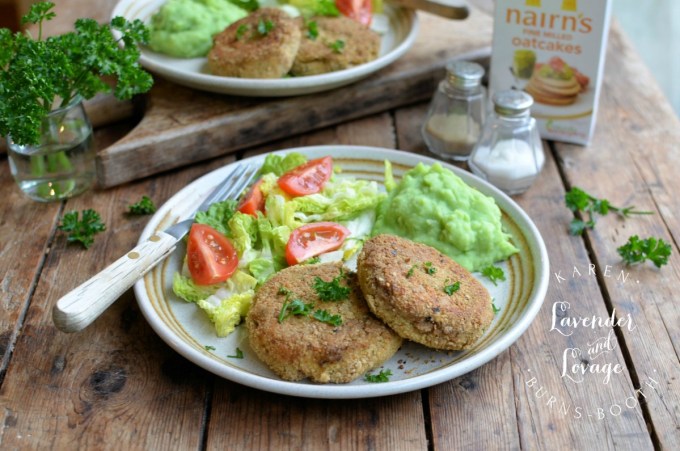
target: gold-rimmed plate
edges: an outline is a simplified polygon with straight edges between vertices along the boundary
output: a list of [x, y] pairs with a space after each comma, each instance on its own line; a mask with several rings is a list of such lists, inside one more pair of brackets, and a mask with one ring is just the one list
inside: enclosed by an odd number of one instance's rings
[[[520, 251], [501, 264], [507, 280], [494, 285], [485, 278], [478, 277], [490, 292], [499, 311], [485, 335], [470, 349], [463, 352], [441, 352], [408, 342], [381, 368], [392, 372], [389, 382], [372, 383], [359, 379], [347, 384], [317, 384], [306, 381], [292, 382], [281, 380], [259, 360], [249, 346], [245, 325], [240, 325], [235, 332], [224, 338], [218, 338], [210, 321], [196, 306], [179, 299], [172, 292], [172, 277], [181, 267], [184, 251], [181, 247], [134, 286], [135, 293], [144, 316], [163, 340], [183, 356], [214, 374], [239, 383], [267, 391], [289, 395], [318, 398], [362, 398], [396, 394], [431, 386], [460, 376], [488, 362], [510, 346], [528, 327], [538, 312], [546, 294], [549, 275], [548, 257], [543, 239], [531, 220], [515, 202], [492, 186], [471, 174], [456, 167], [439, 162], [459, 176], [469, 185], [494, 198], [501, 210], [503, 225]], [[400, 179], [403, 173], [418, 163], [432, 164], [438, 161], [420, 155], [387, 149], [357, 146], [317, 146], [283, 150], [279, 153], [300, 152], [313, 159], [331, 154], [335, 165], [342, 167], [342, 175], [383, 182], [384, 160], [392, 162], [395, 179]], [[143, 232], [140, 241], [178, 221], [190, 213], [225, 175], [230, 168], [226, 166], [201, 177], [180, 191], [164, 204], [152, 218]], [[243, 359], [233, 358], [237, 347], [243, 351]], [[252, 159], [258, 161], [265, 159], [263, 154]]]
[[[147, 47], [142, 47], [140, 62], [146, 69], [178, 84], [201, 90], [234, 95], [260, 97], [277, 97], [307, 94], [324, 91], [347, 85], [368, 76], [392, 63], [402, 56], [413, 44], [417, 35], [418, 24], [416, 15], [413, 10], [385, 5], [384, 12], [376, 16], [374, 23], [385, 25], [381, 31], [381, 45], [378, 59], [343, 70], [316, 75], [275, 79], [253, 79], [217, 76], [208, 71], [205, 58], [177, 58], [155, 52]], [[121, 16], [129, 20], [139, 19], [148, 24], [151, 18], [167, 0], [120, 0], [113, 9], [112, 17]]]

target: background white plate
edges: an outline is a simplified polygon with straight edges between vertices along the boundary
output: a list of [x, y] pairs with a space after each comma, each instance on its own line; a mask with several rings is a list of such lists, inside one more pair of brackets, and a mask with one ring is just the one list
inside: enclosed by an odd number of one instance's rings
[[[384, 14], [389, 24], [389, 30], [382, 36], [380, 55], [376, 60], [344, 70], [319, 75], [274, 79], [251, 79], [216, 76], [209, 73], [206, 66], [206, 58], [175, 58], [152, 51], [146, 47], [142, 48], [140, 63], [149, 70], [181, 85], [213, 92], [246, 96], [289, 96], [323, 91], [346, 85], [365, 77], [390, 64], [403, 55], [412, 45], [417, 35], [417, 17], [413, 10], [392, 7], [385, 4]], [[148, 24], [152, 15], [164, 4], [166, 0], [122, 0], [113, 8], [112, 17], [122, 16], [130, 20], [139, 19]]]
[[[435, 351], [408, 341], [382, 368], [392, 370], [390, 382], [372, 383], [359, 379], [347, 384], [314, 384], [306, 381], [290, 382], [282, 380], [258, 360], [249, 346], [245, 325], [241, 324], [234, 333], [224, 338], [218, 338], [210, 321], [195, 305], [179, 299], [172, 292], [172, 276], [181, 266], [185, 249], [182, 245], [166, 260], [147, 274], [134, 288], [141, 310], [153, 328], [164, 341], [189, 360], [217, 375], [242, 384], [268, 391], [295, 396], [323, 398], [365, 398], [407, 392], [440, 383], [464, 374], [486, 363], [514, 343], [527, 328], [538, 312], [547, 291], [549, 272], [548, 258], [544, 242], [532, 221], [515, 202], [495, 188], [471, 174], [453, 166], [442, 163], [479, 191], [494, 198], [502, 211], [504, 227], [520, 251], [502, 264], [507, 280], [494, 287], [486, 278], [480, 278], [495, 299], [495, 304], [500, 310], [486, 334], [468, 351], [451, 353]], [[419, 162], [434, 164], [436, 160], [410, 153], [378, 148], [353, 146], [318, 146], [284, 150], [300, 152], [312, 159], [332, 154], [335, 164], [341, 166], [343, 175], [383, 182], [384, 159], [392, 161], [395, 179], [399, 180], [404, 172]], [[153, 216], [140, 237], [141, 242], [158, 230], [162, 230], [189, 214], [227, 173], [228, 165], [198, 179], [177, 193]], [[229, 358], [238, 347], [244, 352], [244, 359]], [[264, 155], [250, 160], [262, 160]], [[215, 350], [205, 350], [209, 345]]]

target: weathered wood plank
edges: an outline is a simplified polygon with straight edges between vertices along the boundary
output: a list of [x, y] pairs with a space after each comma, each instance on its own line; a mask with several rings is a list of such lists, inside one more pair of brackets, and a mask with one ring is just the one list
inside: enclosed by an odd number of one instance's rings
[[269, 394], [221, 380], [217, 382], [213, 405], [213, 413], [210, 419], [207, 449], [271, 450], [286, 449], [313, 450], [397, 450], [410, 451], [427, 449], [421, 398], [418, 392], [379, 398], [352, 400], [328, 400], [308, 399]]
[[[35, 202], [21, 193], [10, 173], [7, 157], [0, 159], [1, 168], [0, 173], [0, 191], [3, 195], [0, 205], [0, 363], [0, 384], [3, 378], [21, 322], [23, 315], [47, 251], [46, 244], [52, 235], [60, 208], [59, 204], [43, 204]], [[30, 234], [21, 232], [31, 230]]]
[[[680, 307], [677, 294], [680, 266], [678, 243], [680, 239], [680, 201], [677, 194], [677, 166], [680, 161], [680, 122], [652, 76], [630, 44], [618, 30], [611, 35], [597, 131], [593, 143], [584, 149], [557, 143], [557, 152], [569, 184], [582, 188], [598, 197], [609, 199], [613, 205], [623, 206], [634, 205], [639, 209], [656, 212], [651, 216], [633, 217], [624, 221], [612, 214], [598, 220], [597, 225], [587, 236], [599, 268], [610, 266], [610, 277], [600, 273], [601, 283], [605, 288], [610, 306], [618, 318], [632, 317], [636, 329], [620, 328], [620, 333], [634, 368], [635, 386], [642, 389], [644, 396], [639, 398], [646, 408], [659, 446], [668, 449], [680, 449]], [[616, 250], [632, 235], [661, 237], [674, 247], [668, 266], [658, 269], [649, 263], [636, 267], [625, 267]], [[623, 271], [628, 275], [627, 281], [617, 280], [616, 275]]]
[[[600, 387], [598, 381], [588, 381], [589, 387], [568, 382], [560, 377], [562, 357], [565, 348], [589, 349], [587, 344], [592, 337], [580, 331], [569, 338], [550, 331], [551, 309], [554, 303], [563, 300], [578, 304], [577, 311], [583, 316], [594, 315], [606, 318], [608, 312], [596, 281], [591, 283], [558, 284], [553, 280], [541, 311], [530, 328], [509, 351], [479, 370], [428, 390], [435, 449], [489, 449], [497, 446], [504, 449], [577, 449], [628, 443], [635, 449], [644, 449], [652, 446], [640, 407], [627, 412], [625, 417], [610, 418], [599, 423], [587, 418], [586, 408], [595, 413], [598, 407], [620, 403], [635, 391], [627, 373]], [[570, 239], [565, 228], [571, 212], [561, 207], [564, 193], [555, 163], [548, 157], [548, 163], [536, 184], [525, 195], [514, 197], [535, 222], [546, 242], [550, 259], [555, 264], [578, 264], [588, 268], [587, 251], [579, 239]], [[409, 150], [429, 155], [419, 132], [425, 116], [427, 104], [420, 104], [396, 112], [397, 142]], [[608, 361], [625, 366], [624, 358], [617, 349]], [[573, 418], [575, 407], [580, 407], [586, 419]], [[563, 414], [559, 410], [563, 402], [569, 410]], [[540, 386], [544, 387], [538, 398], [535, 393]], [[553, 405], [545, 405], [552, 395]], [[538, 382], [530, 382], [535, 375]]]
[[[65, 211], [93, 208], [100, 212], [108, 230], [97, 236], [94, 245], [87, 251], [67, 244], [64, 235], [57, 234], [52, 244], [29, 308], [0, 393], [0, 425], [0, 447], [7, 449], [197, 449], [201, 447], [207, 390], [212, 376], [179, 356], [157, 337], [139, 312], [131, 289], [84, 332], [70, 335], [58, 332], [52, 324], [51, 309], [58, 298], [131, 248], [135, 244], [149, 217], [130, 217], [125, 214], [127, 205], [139, 200], [143, 194], [149, 195], [158, 205], [199, 175], [228, 162], [229, 158], [191, 167], [183, 171], [107, 191], [92, 191], [65, 204]], [[12, 198], [25, 213], [5, 216], [6, 228], [36, 229], [36, 234], [24, 233], [18, 239], [23, 251], [12, 247], [16, 258], [32, 246], [49, 241], [41, 230], [54, 227], [54, 220], [41, 219], [36, 212], [52, 207], [41, 205], [34, 208]], [[17, 287], [16, 300], [26, 298], [25, 288]], [[11, 326], [19, 324], [15, 314], [6, 320], [12, 321]], [[36, 249], [27, 255], [42, 255], [42, 249]], [[32, 270], [27, 259], [25, 271], [29, 276]], [[4, 181], [3, 192], [9, 192]]]
[[[405, 450], [428, 449], [420, 392], [413, 392], [398, 396], [363, 400], [315, 400], [281, 396], [244, 388], [228, 382], [219, 381], [216, 385], [208, 431], [207, 445], [209, 449], [222, 449], [233, 447], [246, 450], [273, 449], [357, 449], [384, 449]], [[391, 115], [384, 113], [298, 137], [284, 140], [246, 152], [245, 156], [251, 156], [262, 152], [309, 145], [356, 144], [393, 148], [395, 143], [394, 130]]]
[[[563, 205], [564, 189], [554, 180], [560, 180], [554, 160], [550, 157], [543, 173], [531, 190], [531, 195], [520, 196], [516, 199], [535, 222], [546, 242], [551, 263], [551, 280], [545, 302], [535, 321], [530, 328], [511, 349], [515, 395], [522, 447], [530, 449], [580, 448], [599, 449], [610, 448], [635, 449], [651, 449], [652, 445], [640, 406], [631, 402], [632, 408], [614, 409], [615, 415], [608, 412], [614, 405], [623, 406], [626, 399], [634, 395], [635, 388], [620, 349], [612, 337], [612, 349], [598, 357], [590, 353], [596, 340], [607, 336], [614, 328], [605, 326], [587, 328], [582, 325], [572, 329], [558, 323], [564, 318], [572, 321], [593, 317], [607, 319], [609, 315], [597, 279], [587, 276], [571, 278], [574, 266], [581, 268], [582, 274], [586, 274], [590, 263], [587, 251], [580, 239], [566, 234], [570, 213]], [[613, 376], [605, 383], [605, 373], [579, 373], [600, 364], [619, 365], [622, 372]], [[560, 310], [561, 303], [568, 303], [568, 309], [564, 312]], [[581, 354], [575, 356], [570, 353], [570, 348]], [[565, 273], [562, 281], [555, 274]], [[607, 414], [600, 419], [601, 409]], [[576, 365], [577, 374], [571, 370]]]

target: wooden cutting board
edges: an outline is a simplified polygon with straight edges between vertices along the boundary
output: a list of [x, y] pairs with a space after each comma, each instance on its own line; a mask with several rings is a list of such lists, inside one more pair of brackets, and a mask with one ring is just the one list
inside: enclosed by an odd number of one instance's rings
[[370, 77], [352, 85], [321, 93], [287, 98], [242, 98], [203, 92], [183, 87], [158, 78], [147, 99], [143, 118], [135, 128], [117, 142], [99, 152], [97, 160], [98, 183], [103, 187], [109, 187], [181, 166], [296, 134], [301, 133], [430, 98], [443, 75], [445, 63], [455, 58], [482, 60], [489, 57], [492, 31], [492, 18], [486, 13], [474, 8], [469, 18], [463, 21], [451, 21], [423, 13], [419, 13], [419, 34], [413, 47], [400, 60]]

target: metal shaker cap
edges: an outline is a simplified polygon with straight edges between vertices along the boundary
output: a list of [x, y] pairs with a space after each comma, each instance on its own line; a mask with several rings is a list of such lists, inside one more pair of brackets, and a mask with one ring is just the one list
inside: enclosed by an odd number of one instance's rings
[[477, 63], [465, 61], [454, 61], [449, 63], [446, 65], [447, 77], [448, 81], [454, 86], [463, 89], [476, 87], [481, 84], [481, 80], [485, 72], [483, 67]]
[[493, 95], [493, 100], [495, 112], [503, 116], [520, 116], [528, 112], [534, 101], [532, 96], [523, 91], [515, 90], [507, 90], [503, 91], [499, 91]]

